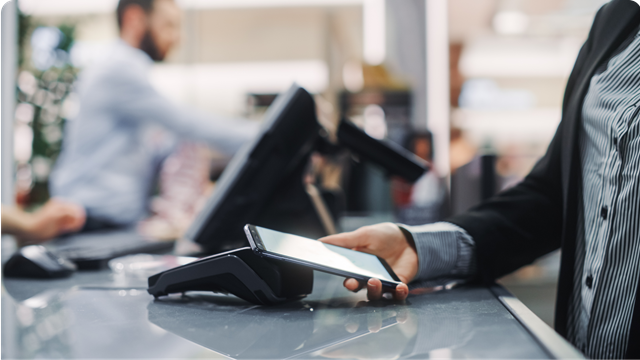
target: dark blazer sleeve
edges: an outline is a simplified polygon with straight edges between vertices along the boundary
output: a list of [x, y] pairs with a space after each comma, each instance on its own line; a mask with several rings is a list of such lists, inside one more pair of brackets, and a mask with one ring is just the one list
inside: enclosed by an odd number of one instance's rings
[[[564, 221], [562, 174], [562, 152], [566, 150], [566, 144], [575, 134], [569, 130], [567, 115], [568, 106], [582, 106], [582, 100], [576, 102], [571, 100], [578, 83], [582, 76], [589, 58], [595, 33], [604, 8], [598, 12], [588, 38], [581, 50], [568, 82], [563, 103], [563, 118], [545, 154], [521, 183], [503, 192], [462, 214], [446, 220], [466, 230], [473, 238], [475, 242], [478, 276], [486, 282], [490, 282], [523, 266], [531, 263], [537, 258], [561, 247]], [[570, 112], [580, 114], [582, 109]]]

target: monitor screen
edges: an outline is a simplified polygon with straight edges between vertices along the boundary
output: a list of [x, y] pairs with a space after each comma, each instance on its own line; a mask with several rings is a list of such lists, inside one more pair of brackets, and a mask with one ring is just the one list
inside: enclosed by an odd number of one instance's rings
[[[304, 89], [294, 84], [285, 92], [279, 95], [267, 111], [258, 137], [244, 147], [236, 154], [219, 179], [214, 192], [185, 235], [186, 239], [200, 244], [205, 253], [212, 254], [249, 245], [242, 229], [246, 223], [251, 223], [284, 231], [309, 235], [304, 232], [314, 215], [309, 204], [310, 200], [299, 195], [304, 192], [302, 174], [316, 145], [319, 135], [320, 126], [316, 117], [315, 103], [311, 95]], [[276, 205], [281, 205], [277, 210], [273, 210]]]

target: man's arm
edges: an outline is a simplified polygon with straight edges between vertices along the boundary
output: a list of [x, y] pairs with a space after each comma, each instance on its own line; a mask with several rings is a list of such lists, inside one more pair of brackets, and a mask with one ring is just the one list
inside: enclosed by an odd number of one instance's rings
[[115, 111], [123, 121], [142, 122], [150, 122], [159, 124], [181, 137], [203, 141], [212, 145], [218, 150], [232, 155], [244, 144], [255, 137], [259, 130], [259, 123], [238, 119], [233, 119], [210, 115], [184, 106], [180, 106], [156, 91], [145, 77], [130, 69], [123, 69], [111, 77], [103, 77], [99, 83], [100, 90], [105, 95], [97, 105], [105, 107], [105, 111]]
[[15, 235], [21, 240], [26, 243], [39, 242], [50, 239], [63, 233], [77, 231], [81, 229], [84, 224], [86, 217], [84, 209], [79, 205], [56, 199], [51, 199], [40, 209], [32, 213], [28, 213], [16, 207], [2, 206], [2, 233]]

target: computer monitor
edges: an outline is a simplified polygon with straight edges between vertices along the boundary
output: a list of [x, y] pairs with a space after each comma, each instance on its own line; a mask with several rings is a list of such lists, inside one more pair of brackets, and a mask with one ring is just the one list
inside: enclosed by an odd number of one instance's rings
[[336, 230], [334, 225], [336, 213], [329, 210], [319, 191], [303, 181], [308, 169], [310, 156], [314, 151], [329, 147], [355, 152], [384, 168], [388, 174], [400, 176], [411, 182], [416, 181], [428, 168], [427, 163], [413, 154], [395, 145], [372, 138], [346, 119], [342, 121], [337, 131], [338, 145], [329, 145], [326, 138], [321, 137], [321, 127], [317, 119], [314, 99], [306, 90], [294, 84], [284, 93], [278, 96], [267, 112], [259, 136], [236, 154], [219, 179], [215, 190], [186, 233], [185, 238], [200, 245], [205, 254], [213, 254], [249, 245], [243, 230], [244, 225], [251, 224], [310, 238], [318, 238]]
[[284, 93], [278, 96], [265, 115], [259, 136], [252, 142], [244, 147], [236, 154], [219, 179], [215, 190], [186, 233], [184, 238], [199, 244], [205, 253], [212, 254], [249, 245], [242, 229], [248, 223], [305, 236], [316, 237], [327, 234], [305, 189], [303, 179], [311, 153], [315, 150], [321, 128], [316, 117], [315, 103], [311, 95], [304, 89], [294, 84]]

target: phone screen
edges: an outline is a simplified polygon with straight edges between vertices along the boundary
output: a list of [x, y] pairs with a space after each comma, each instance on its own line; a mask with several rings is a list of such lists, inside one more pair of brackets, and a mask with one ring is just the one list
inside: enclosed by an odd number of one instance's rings
[[379, 278], [378, 279], [396, 283], [398, 282], [387, 270], [378, 258], [373, 255], [341, 247], [323, 243], [319, 241], [255, 226], [265, 251], [319, 265], [369, 277]]

